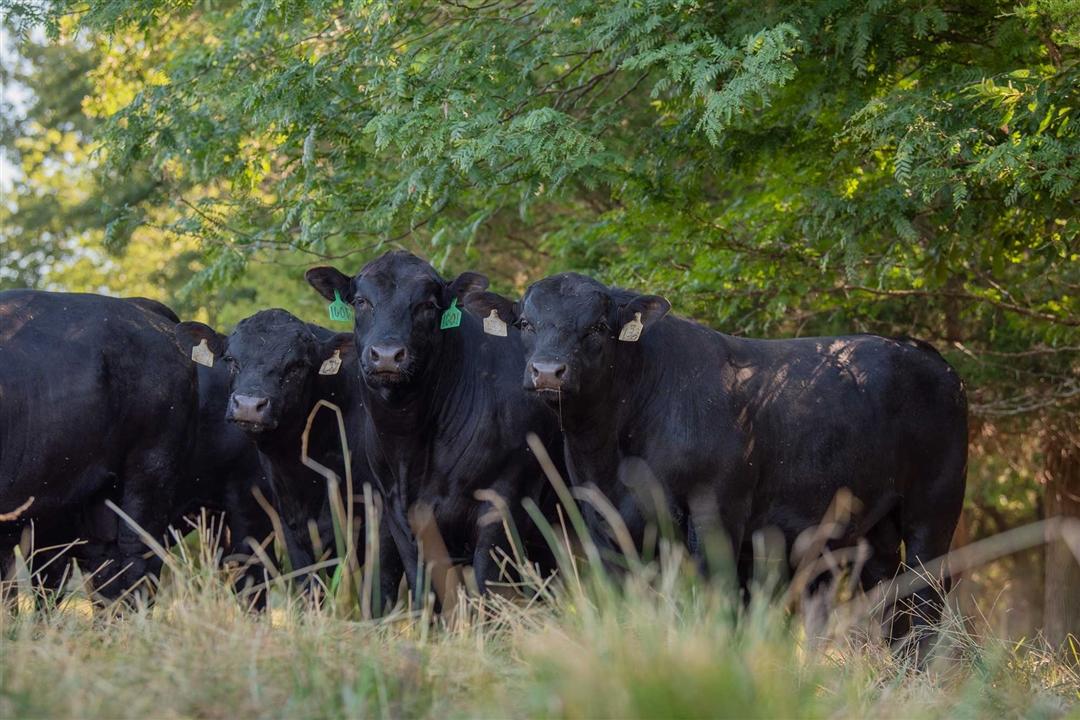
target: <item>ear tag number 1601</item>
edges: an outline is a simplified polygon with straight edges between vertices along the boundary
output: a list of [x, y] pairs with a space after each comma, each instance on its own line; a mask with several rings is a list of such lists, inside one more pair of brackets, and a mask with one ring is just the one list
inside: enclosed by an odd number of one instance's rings
[[351, 308], [341, 298], [339, 293], [336, 289], [334, 292], [335, 300], [328, 305], [329, 318], [333, 321], [342, 322], [350, 322], [352, 319]]

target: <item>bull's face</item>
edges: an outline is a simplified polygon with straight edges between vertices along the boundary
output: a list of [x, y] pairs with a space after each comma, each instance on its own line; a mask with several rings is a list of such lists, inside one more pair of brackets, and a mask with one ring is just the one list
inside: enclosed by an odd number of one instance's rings
[[671, 308], [667, 301], [657, 296], [644, 296], [611, 289], [590, 278], [572, 272], [542, 279], [531, 286], [520, 303], [511, 306], [496, 295], [485, 293], [470, 298], [470, 310], [484, 315], [494, 308], [503, 319], [512, 319], [520, 329], [526, 354], [523, 388], [551, 399], [569, 399], [611, 386], [619, 345], [627, 342], [634, 332], [622, 332], [627, 323], [639, 323], [635, 339]]
[[485, 277], [474, 273], [464, 273], [451, 283], [445, 282], [429, 263], [409, 253], [391, 251], [365, 266], [357, 276], [350, 278], [333, 268], [315, 268], [307, 272], [307, 279], [326, 299], [333, 300], [335, 291], [352, 306], [354, 313], [354, 340], [364, 381], [371, 388], [412, 387], [427, 374], [447, 332], [455, 332], [453, 328], [440, 330], [441, 316], [455, 299], [460, 301], [467, 293], [482, 290], [488, 285]]
[[[317, 398], [315, 388], [320, 367], [336, 353], [348, 352], [351, 347], [350, 336], [340, 335], [325, 341], [319, 340], [304, 322], [282, 310], [269, 310], [260, 312], [240, 322], [229, 337], [217, 336], [210, 348], [230, 370], [230, 396], [226, 408], [226, 419], [252, 435], [280, 428], [301, 428]], [[198, 323], [180, 323], [176, 333], [185, 332], [196, 344], [212, 330]]]

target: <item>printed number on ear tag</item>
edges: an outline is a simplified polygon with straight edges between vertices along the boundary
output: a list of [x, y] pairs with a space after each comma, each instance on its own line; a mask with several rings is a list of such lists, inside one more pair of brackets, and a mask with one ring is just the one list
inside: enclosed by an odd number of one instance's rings
[[198, 345], [192, 347], [191, 358], [194, 362], [207, 367], [213, 367], [214, 363], [214, 353], [209, 349], [207, 339], [203, 338]]
[[342, 360], [340, 356], [340, 350], [335, 350], [332, 356], [324, 361], [320, 367], [319, 372], [320, 375], [336, 375], [339, 371], [342, 364]]
[[352, 319], [351, 308], [341, 298], [339, 293], [336, 289], [334, 292], [335, 300], [328, 305], [328, 311], [329, 317], [332, 321], [343, 322], [350, 322]]
[[457, 300], [455, 297], [449, 306], [442, 315], [440, 325], [440, 329], [445, 330], [458, 327], [461, 322], [462, 311], [457, 307]]
[[620, 332], [618, 340], [628, 342], [635, 342], [639, 340], [643, 329], [643, 325], [641, 321], [641, 312], [636, 312], [633, 319], [624, 324]]
[[507, 325], [498, 315], [498, 311], [493, 308], [490, 312], [489, 316], [483, 319], [483, 328], [485, 333], [496, 336], [503, 337], [507, 337]]

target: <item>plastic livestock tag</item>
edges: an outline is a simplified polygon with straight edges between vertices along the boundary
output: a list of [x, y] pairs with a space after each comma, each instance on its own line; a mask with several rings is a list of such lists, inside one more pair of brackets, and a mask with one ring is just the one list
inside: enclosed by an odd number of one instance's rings
[[641, 312], [636, 312], [633, 319], [624, 324], [620, 332], [618, 340], [628, 342], [635, 342], [639, 340], [643, 329], [643, 325], [641, 321]]
[[324, 361], [320, 367], [319, 372], [320, 375], [336, 375], [339, 371], [342, 364], [342, 360], [340, 356], [340, 350], [335, 350], [332, 356]]
[[445, 330], [458, 327], [461, 322], [461, 311], [457, 306], [457, 300], [455, 297], [449, 306], [442, 315], [440, 325], [440, 330]]
[[335, 299], [328, 307], [329, 318], [333, 321], [342, 322], [351, 322], [352, 318], [351, 308], [341, 298], [339, 293], [336, 289], [334, 292]]
[[207, 367], [213, 367], [214, 363], [214, 353], [209, 349], [207, 339], [203, 338], [198, 345], [192, 347], [191, 358], [194, 362]]
[[489, 316], [483, 319], [483, 328], [485, 333], [496, 336], [503, 337], [507, 337], [507, 325], [498, 315], [498, 311], [493, 308], [490, 312]]

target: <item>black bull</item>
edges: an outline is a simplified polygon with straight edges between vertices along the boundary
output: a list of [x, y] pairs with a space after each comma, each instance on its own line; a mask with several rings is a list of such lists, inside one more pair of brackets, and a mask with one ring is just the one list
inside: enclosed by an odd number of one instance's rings
[[[33, 503], [15, 520], [2, 525], [1, 567], [23, 528], [32, 520], [36, 579], [57, 589], [69, 573], [67, 558], [76, 559], [102, 594], [115, 596], [157, 564], [137, 565], [120, 577], [111, 576], [130, 561], [136, 545], [129, 541], [123, 549], [118, 543], [130, 530], [104, 503], [107, 499], [144, 516], [141, 526], [155, 533], [163, 516], [171, 526], [186, 533], [189, 517], [203, 509], [225, 513], [229, 540], [226, 550], [232, 559], [249, 560], [245, 576], [250, 585], [262, 580], [261, 568], [250, 562], [250, 541], [264, 541], [272, 530], [268, 519], [251, 492], [257, 486], [268, 496], [271, 490], [259, 466], [257, 451], [244, 434], [224, 421], [229, 372], [225, 366], [195, 370], [172, 338], [177, 316], [165, 304], [143, 298], [116, 299], [90, 295], [23, 292], [3, 294], [0, 355], [10, 359], [33, 357], [50, 370], [52, 390], [71, 395], [72, 401], [52, 402], [32, 364], [13, 364], [0, 374], [0, 394], [12, 402], [0, 402], [0, 414], [5, 422], [18, 417], [19, 407], [32, 407], [19, 430], [41, 433], [37, 453], [9, 451], [25, 440], [18, 432], [3, 433], [1, 464], [27, 493], [38, 480]], [[165, 465], [155, 485], [137, 473], [128, 480], [128, 444], [141, 437], [142, 447], [135, 452], [159, 456], [185, 448]], [[101, 455], [64, 456], [73, 474], [46, 471], [48, 462], [77, 442], [93, 443]], [[152, 426], [139, 425], [151, 417], [163, 417], [165, 400], [171, 421]], [[8, 387], [39, 391], [19, 399]], [[81, 375], [64, 374], [75, 364], [90, 372]], [[66, 339], [50, 349], [46, 338]], [[122, 395], [131, 391], [148, 393], [131, 399]], [[124, 301], [143, 313], [122, 309]], [[99, 344], [95, 353], [76, 353]], [[97, 436], [91, 439], [74, 437], [81, 432]], [[126, 375], [123, 382], [111, 377], [119, 372]], [[260, 592], [251, 598], [257, 604], [264, 598]], [[73, 352], [65, 360], [54, 356]], [[145, 414], [136, 406], [145, 401]]]
[[[469, 309], [486, 318], [492, 311], [521, 328], [525, 351], [524, 387], [544, 398], [562, 420], [567, 464], [574, 484], [594, 484], [613, 501], [632, 531], [640, 537], [646, 516], [631, 488], [638, 458], [656, 478], [693, 551], [711, 522], [718, 522], [742, 557], [753, 531], [777, 526], [791, 545], [799, 534], [820, 522], [840, 489], [849, 488], [864, 509], [855, 524], [870, 543], [872, 555], [861, 571], [865, 588], [892, 577], [901, 567], [901, 543], [907, 565], [916, 567], [946, 553], [960, 513], [965, 489], [967, 442], [966, 397], [961, 379], [936, 351], [924, 342], [867, 335], [780, 340], [738, 339], [670, 315], [667, 300], [607, 287], [582, 275], [563, 274], [535, 282], [517, 305], [489, 292], [471, 295]], [[921, 615], [934, 619], [940, 599], [925, 591], [914, 598]]]
[[[301, 460], [302, 439], [311, 412], [321, 400], [340, 407], [348, 436], [360, 436], [366, 415], [356, 386], [359, 382], [350, 334], [337, 334], [324, 328], [304, 322], [282, 309], [263, 310], [241, 321], [227, 337], [198, 322], [179, 323], [176, 333], [183, 347], [197, 347], [205, 341], [207, 350], [216, 358], [214, 367], [225, 368], [226, 380], [219, 389], [221, 416], [237, 432], [245, 433], [254, 444], [273, 491], [272, 495], [292, 567], [297, 572], [322, 559], [322, 549], [334, 549], [333, 521], [326, 478]], [[308, 456], [341, 479], [346, 478], [341, 440], [335, 415], [328, 409], [321, 409], [312, 421], [308, 438]], [[363, 448], [353, 448], [351, 467], [355, 496], [369, 480]], [[362, 552], [362, 535], [354, 539]]]
[[[70, 516], [71, 512], [113, 496], [126, 514], [154, 538], [163, 537], [197, 432], [197, 383], [192, 369], [172, 337], [172, 318], [126, 300], [91, 295], [24, 291], [0, 292], [0, 513], [26, 506], [18, 517], [0, 524], [0, 554], [6, 555], [18, 538], [20, 528], [28, 522]], [[115, 594], [153, 570], [160, 561], [143, 557], [147, 547], [128, 523], [120, 523], [115, 542], [102, 549], [107, 558], [126, 569], [108, 589]]]
[[[518, 528], [531, 526], [522, 504], [527, 497], [543, 508], [549, 489], [525, 439], [534, 431], [549, 447], [558, 442], [555, 419], [519, 386], [524, 363], [516, 330], [501, 339], [485, 334], [477, 317], [454, 312], [468, 292], [486, 287], [486, 278], [469, 272], [447, 283], [427, 262], [407, 253], [391, 252], [368, 264], [353, 278], [330, 267], [308, 270], [307, 280], [329, 301], [339, 297], [352, 305], [355, 315], [354, 338], [359, 361], [361, 397], [370, 417], [361, 445], [388, 506], [380, 557], [385, 593], [392, 593], [402, 568], [414, 590], [423, 587], [411, 512], [418, 507], [429, 508], [450, 557], [471, 562], [481, 592], [501, 574], [493, 551], [508, 545], [502, 522], [492, 522], [495, 506], [478, 491], [492, 490], [503, 498]], [[534, 557], [542, 557], [542, 543], [534, 543]]]

